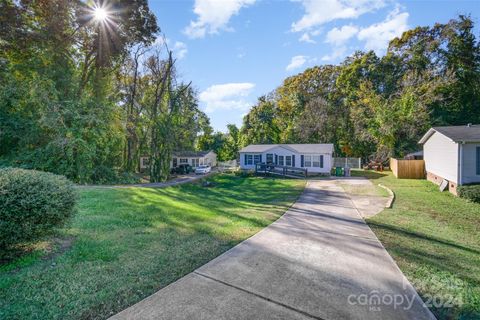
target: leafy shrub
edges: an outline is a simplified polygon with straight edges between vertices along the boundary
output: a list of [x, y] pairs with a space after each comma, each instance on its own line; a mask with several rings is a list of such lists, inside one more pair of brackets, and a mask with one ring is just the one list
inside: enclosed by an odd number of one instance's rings
[[11, 168], [0, 169], [0, 249], [7, 249], [21, 243], [35, 240], [53, 231], [54, 227], [62, 225], [74, 212], [76, 197], [75, 191], [72, 183], [64, 177], [40, 171]]
[[91, 177], [91, 181], [96, 184], [128, 184], [139, 183], [140, 180], [135, 174], [126, 172], [119, 172], [116, 170], [109, 167], [100, 165], [101, 166], [96, 166], [93, 170], [92, 176]]
[[461, 197], [474, 202], [480, 203], [480, 184], [475, 184], [473, 185], [466, 185], [458, 186], [457, 189], [458, 195]]
[[234, 173], [236, 176], [245, 177], [251, 177], [255, 176], [255, 171], [253, 170], [249, 170], [239, 169], [234, 172]]
[[117, 175], [115, 171], [109, 167], [100, 165], [93, 168], [93, 171], [91, 176], [91, 180], [96, 183], [100, 184], [104, 184], [116, 182], [117, 178]]
[[116, 183], [125, 184], [130, 184], [141, 183], [141, 180], [136, 174], [128, 172], [122, 172], [118, 174], [118, 182]]

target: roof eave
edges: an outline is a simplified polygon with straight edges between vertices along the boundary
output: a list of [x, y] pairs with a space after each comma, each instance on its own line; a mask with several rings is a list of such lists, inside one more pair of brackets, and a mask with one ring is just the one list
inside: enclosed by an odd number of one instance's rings
[[435, 132], [438, 132], [434, 129], [432, 128], [431, 127], [419, 141], [418, 143], [420, 144], [424, 144]]

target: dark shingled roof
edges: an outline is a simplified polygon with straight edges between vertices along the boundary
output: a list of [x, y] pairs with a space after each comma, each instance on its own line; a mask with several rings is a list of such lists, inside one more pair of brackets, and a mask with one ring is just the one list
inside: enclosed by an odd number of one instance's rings
[[253, 144], [247, 146], [243, 148], [238, 152], [243, 153], [260, 153], [265, 152], [273, 148], [278, 147], [282, 147], [287, 149], [293, 152], [304, 153], [328, 153], [333, 154], [333, 144], [263, 144], [257, 145]]
[[208, 154], [211, 150], [207, 151], [179, 151], [173, 152], [173, 156], [178, 157], [203, 157]]
[[451, 139], [452, 141], [457, 142], [480, 142], [480, 125], [464, 125], [462, 126], [450, 126], [434, 127], [430, 129], [420, 141], [420, 143], [425, 143], [428, 139], [435, 131], [440, 133]]

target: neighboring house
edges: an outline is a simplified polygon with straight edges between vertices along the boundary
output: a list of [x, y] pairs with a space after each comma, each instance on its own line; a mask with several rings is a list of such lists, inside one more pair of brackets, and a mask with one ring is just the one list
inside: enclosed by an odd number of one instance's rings
[[450, 192], [457, 195], [457, 186], [467, 184], [476, 183], [480, 183], [480, 125], [469, 125], [463, 126], [457, 126], [435, 127], [431, 128], [422, 138], [418, 143], [423, 144], [425, 167], [428, 180], [440, 185], [444, 180], [448, 181], [448, 187]]
[[307, 172], [316, 173], [324, 173], [329, 174], [332, 166], [333, 144], [272, 144], [266, 145], [249, 145], [239, 151], [240, 155], [240, 169], [255, 169], [255, 164], [260, 163], [274, 164], [287, 167], [306, 168]]
[[[217, 156], [215, 152], [211, 151], [197, 151], [199, 152], [191, 151], [183, 151], [179, 152], [174, 152], [170, 163], [170, 167], [174, 168], [181, 164], [188, 164], [195, 168], [201, 165], [209, 165], [213, 167], [217, 166]], [[149, 157], [140, 157], [140, 169], [144, 170], [148, 168]]]
[[423, 150], [415, 152], [411, 153], [410, 153], [404, 156], [404, 159], [407, 160], [423, 160]]

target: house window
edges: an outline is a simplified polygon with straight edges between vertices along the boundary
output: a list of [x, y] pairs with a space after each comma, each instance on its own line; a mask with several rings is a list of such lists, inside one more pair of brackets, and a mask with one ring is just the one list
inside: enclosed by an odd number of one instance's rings
[[192, 167], [198, 167], [199, 165], [199, 158], [193, 158], [191, 159], [192, 165]]
[[261, 163], [261, 155], [254, 155], [254, 164]]
[[266, 163], [268, 164], [272, 164], [274, 162], [273, 159], [273, 154], [267, 154], [266, 157]]
[[246, 165], [253, 165], [253, 155], [247, 155], [246, 158]]
[[288, 166], [292, 166], [292, 156], [285, 156], [285, 165]]
[[311, 163], [312, 157], [310, 156], [306, 156], [308, 155], [304, 156], [304, 167], [311, 167], [312, 163], [312, 161]]
[[284, 165], [284, 156], [278, 156], [278, 164], [282, 166]]
[[320, 156], [312, 156], [312, 166], [315, 167], [320, 167]]
[[179, 161], [180, 164], [184, 163], [188, 163], [188, 158], [180, 158]]
[[149, 158], [147, 157], [142, 157], [141, 160], [141, 167], [143, 168], [147, 168], [149, 165]]

